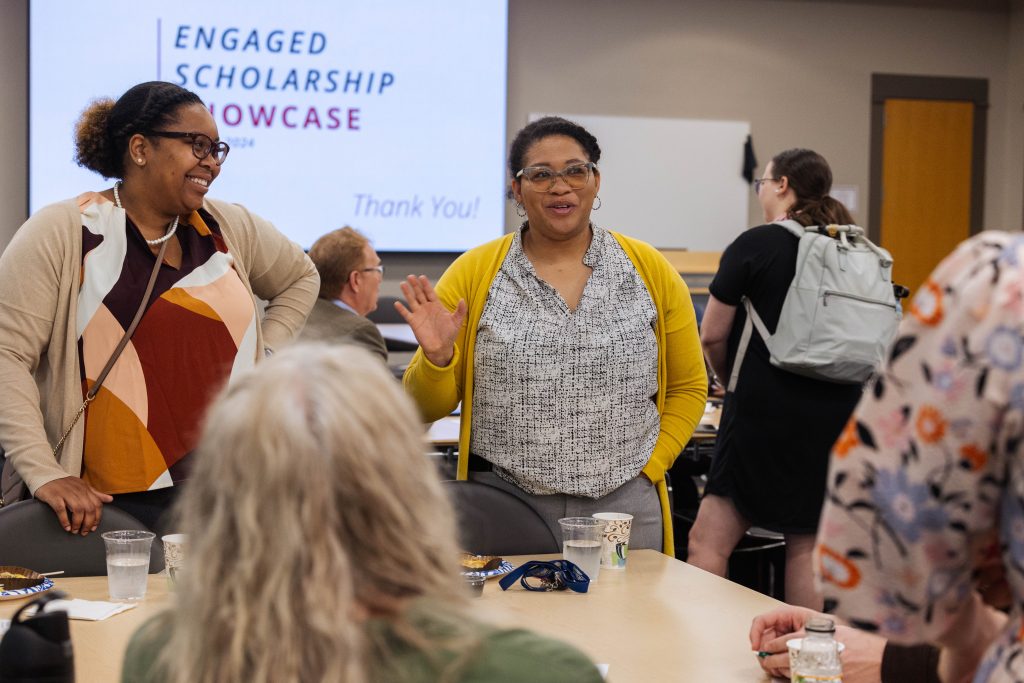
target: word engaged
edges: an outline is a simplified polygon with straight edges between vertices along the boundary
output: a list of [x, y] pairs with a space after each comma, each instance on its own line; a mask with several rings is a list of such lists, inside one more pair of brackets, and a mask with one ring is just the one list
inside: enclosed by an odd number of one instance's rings
[[427, 201], [417, 195], [405, 199], [385, 198], [375, 196], [370, 193], [355, 193], [355, 215], [361, 217], [384, 218], [419, 218], [428, 217], [434, 219], [469, 219], [477, 217], [480, 201], [479, 197], [469, 200], [458, 200], [443, 196], [434, 195]]

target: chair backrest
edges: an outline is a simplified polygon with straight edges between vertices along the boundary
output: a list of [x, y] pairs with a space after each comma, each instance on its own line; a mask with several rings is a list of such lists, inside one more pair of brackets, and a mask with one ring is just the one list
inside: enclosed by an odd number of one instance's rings
[[[85, 536], [71, 534], [63, 530], [54, 512], [48, 505], [36, 500], [26, 500], [0, 508], [0, 565], [16, 565], [43, 572], [64, 570], [64, 576], [102, 576], [107, 574], [105, 546], [100, 533], [114, 530], [149, 530], [131, 515], [113, 506], [104, 506], [101, 520], [96, 531]], [[160, 572], [164, 567], [162, 543], [156, 538], [151, 549], [149, 573]]]
[[463, 550], [477, 554], [497, 556], [560, 553], [561, 547], [545, 522], [532, 507], [513, 495], [498, 488], [471, 481], [446, 481], [444, 485], [456, 512], [458, 524], [460, 546]]
[[394, 303], [403, 299], [392, 296], [379, 296], [377, 304], [377, 308], [373, 311], [367, 313], [366, 317], [374, 323], [405, 323], [405, 320], [394, 307]]

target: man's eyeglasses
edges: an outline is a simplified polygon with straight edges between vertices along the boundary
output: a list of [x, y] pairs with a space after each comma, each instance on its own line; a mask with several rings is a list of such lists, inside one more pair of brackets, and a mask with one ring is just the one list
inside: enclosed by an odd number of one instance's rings
[[752, 181], [755, 194], [759, 194], [762, 185], [766, 182], [772, 181], [777, 183], [778, 179], [772, 178], [757, 178]]
[[535, 560], [526, 562], [498, 581], [502, 590], [506, 590], [518, 579], [523, 588], [532, 591], [559, 591], [567, 588], [575, 592], [586, 593], [589, 589], [590, 577], [575, 564], [566, 560], [540, 561]]
[[383, 278], [384, 272], [384, 265], [378, 265], [376, 266], [361, 269], [361, 272], [372, 272], [374, 271], [379, 273]]
[[557, 172], [547, 166], [535, 166], [525, 167], [516, 174], [517, 179], [525, 178], [535, 190], [545, 192], [550, 191], [560, 177], [572, 189], [581, 189], [589, 183], [592, 173], [596, 171], [596, 165], [592, 162], [567, 165], [562, 171]]
[[211, 155], [218, 165], [222, 165], [230, 150], [229, 144], [222, 141], [215, 142], [208, 136], [202, 133], [192, 132], [150, 131], [145, 135], [176, 139], [191, 139], [192, 152], [198, 160], [202, 160]]

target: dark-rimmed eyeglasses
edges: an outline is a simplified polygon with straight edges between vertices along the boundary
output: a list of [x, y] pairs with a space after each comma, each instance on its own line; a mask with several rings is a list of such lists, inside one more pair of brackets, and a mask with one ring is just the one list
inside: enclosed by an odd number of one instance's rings
[[384, 274], [384, 265], [378, 265], [374, 266], [360, 269], [362, 273], [363, 272], [378, 272], [383, 278]]
[[550, 191], [560, 177], [572, 189], [581, 189], [589, 183], [592, 173], [596, 171], [596, 164], [592, 162], [586, 162], [568, 165], [559, 173], [546, 166], [530, 166], [522, 169], [514, 176], [518, 179], [525, 178], [535, 190], [545, 192]]
[[200, 161], [212, 155], [218, 165], [223, 164], [230, 150], [230, 146], [224, 141], [215, 141], [204, 133], [194, 132], [151, 131], [145, 134], [151, 136], [178, 139], [190, 139], [194, 156]]
[[590, 581], [590, 577], [575, 564], [563, 559], [550, 561], [533, 560], [526, 562], [498, 581], [502, 590], [506, 590], [518, 579], [523, 588], [532, 591], [559, 591], [567, 589], [580, 593], [587, 593]]
[[779, 180], [775, 178], [766, 177], [761, 178], [757, 178], [752, 181], [755, 194], [759, 194], [760, 189], [763, 184], [770, 181], [776, 182]]

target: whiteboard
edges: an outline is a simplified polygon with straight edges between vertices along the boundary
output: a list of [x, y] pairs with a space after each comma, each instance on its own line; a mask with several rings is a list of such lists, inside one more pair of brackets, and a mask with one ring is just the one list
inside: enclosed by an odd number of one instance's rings
[[742, 176], [745, 140], [750, 133], [750, 122], [632, 117], [597, 116], [551, 113], [530, 113], [530, 121], [549, 115], [560, 116], [585, 126], [597, 139], [603, 153], [598, 164], [601, 174], [601, 207], [592, 214], [594, 224], [646, 241], [659, 248], [683, 248], [696, 251], [721, 251], [747, 227], [751, 187]]

